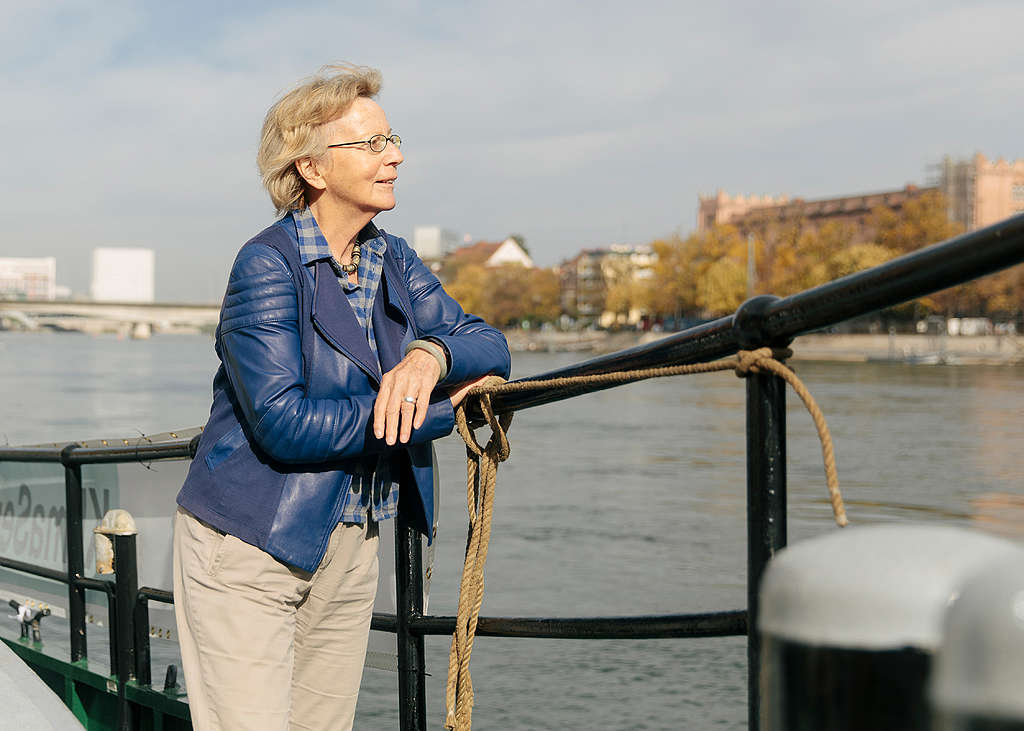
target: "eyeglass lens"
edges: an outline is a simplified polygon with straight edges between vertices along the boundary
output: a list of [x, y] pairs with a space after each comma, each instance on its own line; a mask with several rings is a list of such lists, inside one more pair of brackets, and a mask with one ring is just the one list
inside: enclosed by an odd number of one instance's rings
[[396, 135], [387, 136], [382, 134], [372, 136], [369, 140], [369, 145], [371, 150], [378, 153], [384, 150], [389, 141], [397, 147], [401, 146], [402, 141], [400, 136]]

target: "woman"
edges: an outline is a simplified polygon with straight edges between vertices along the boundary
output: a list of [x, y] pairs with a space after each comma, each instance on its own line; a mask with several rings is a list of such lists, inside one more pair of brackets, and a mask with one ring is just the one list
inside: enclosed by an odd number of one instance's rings
[[430, 440], [449, 434], [454, 425], [453, 407], [486, 374], [508, 375], [509, 355], [504, 336], [478, 318], [464, 313], [404, 241], [374, 227], [373, 216], [395, 206], [394, 184], [404, 156], [381, 108], [373, 99], [381, 85], [378, 71], [356, 67], [331, 67], [278, 100], [266, 116], [258, 158], [262, 179], [281, 218], [241, 248], [230, 275], [216, 338], [219, 359], [210, 417], [178, 499], [174, 547], [174, 583], [178, 631], [193, 722], [197, 729], [351, 728], [377, 582], [377, 523], [401, 513], [428, 536], [434, 510]]

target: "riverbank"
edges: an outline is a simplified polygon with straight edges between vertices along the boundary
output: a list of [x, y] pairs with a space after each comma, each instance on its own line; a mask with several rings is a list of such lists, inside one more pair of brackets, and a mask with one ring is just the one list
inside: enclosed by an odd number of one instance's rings
[[[969, 365], [979, 364], [1006, 365], [1024, 364], [1024, 336], [1013, 335], [956, 336], [899, 334], [814, 334], [799, 337], [792, 346], [794, 352], [793, 361], [870, 362], [883, 361], [919, 364]], [[574, 332], [509, 330], [505, 332], [512, 353], [579, 353], [581, 359], [649, 344], [668, 337], [671, 333], [653, 333], [588, 331]], [[166, 335], [193, 336], [195, 332], [159, 332], [153, 339], [163, 341]], [[16, 335], [44, 336], [53, 334], [54, 330], [43, 329], [26, 333], [19, 331]], [[165, 340], [172, 343], [175, 338], [171, 337]], [[128, 341], [122, 334], [118, 339]]]
[[[989, 364], [1012, 365], [1024, 363], [1024, 337], [1005, 335], [973, 336], [837, 334], [814, 334], [799, 337], [793, 345], [794, 360], [855, 362], [890, 361], [920, 364]], [[505, 333], [513, 352], [578, 352], [583, 354], [598, 355], [654, 342], [668, 336], [664, 333], [606, 332], [546, 332], [516, 330]]]
[[978, 364], [1012, 365], [1024, 363], [1024, 338], [1010, 335], [960, 336], [925, 335], [821, 335], [801, 336], [793, 345], [794, 359], [802, 360], [864, 362], [869, 361], [893, 361], [924, 364], [967, 365]]

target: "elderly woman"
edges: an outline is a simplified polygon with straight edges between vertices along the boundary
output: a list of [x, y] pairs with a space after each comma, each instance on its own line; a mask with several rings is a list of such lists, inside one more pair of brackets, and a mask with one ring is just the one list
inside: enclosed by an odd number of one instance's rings
[[281, 218], [242, 246], [230, 274], [215, 342], [221, 365], [214, 377], [212, 410], [178, 500], [174, 545], [174, 584], [178, 629], [192, 718], [196, 729], [344, 729], [352, 726], [377, 582], [377, 524], [400, 513], [428, 535], [434, 511], [430, 442], [454, 429], [453, 409], [477, 381], [488, 374], [508, 375], [509, 351], [501, 333], [459, 307], [403, 239], [385, 233], [371, 222], [376, 214], [393, 208], [401, 142], [374, 98], [381, 84], [378, 71], [355, 67], [332, 67], [284, 96], [267, 113], [257, 160], [263, 181]]

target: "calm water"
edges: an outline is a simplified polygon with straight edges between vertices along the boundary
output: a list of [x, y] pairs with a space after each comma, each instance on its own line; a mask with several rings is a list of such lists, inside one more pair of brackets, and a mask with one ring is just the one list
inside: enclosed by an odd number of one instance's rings
[[[729, 373], [644, 382], [517, 414], [511, 430], [512, 459], [501, 467], [483, 613], [489, 615], [565, 616], [664, 613], [743, 608], [745, 597], [744, 384]], [[910, 520], [974, 526], [1019, 537], [1024, 533], [1024, 419], [1024, 368], [798, 363], [798, 370], [826, 413], [836, 444], [841, 483], [852, 522]], [[633, 729], [742, 728], [746, 725], [744, 640], [609, 641], [481, 640], [476, 642], [472, 665], [476, 692], [475, 729], [629, 728]], [[177, 336], [135, 342], [82, 336], [0, 333], [0, 441], [13, 444], [166, 431], [205, 422], [215, 361], [210, 338]], [[809, 417], [791, 395], [789, 420], [790, 542], [832, 530], [819, 449]], [[456, 436], [437, 444], [445, 480], [430, 613], [454, 615], [465, 535], [464, 450]], [[357, 722], [359, 728], [397, 728], [394, 675], [367, 670]], [[444, 638], [428, 638], [428, 717], [442, 722], [448, 644]], [[531, 354], [514, 356], [515, 375], [539, 373], [580, 359], [574, 355]]]

